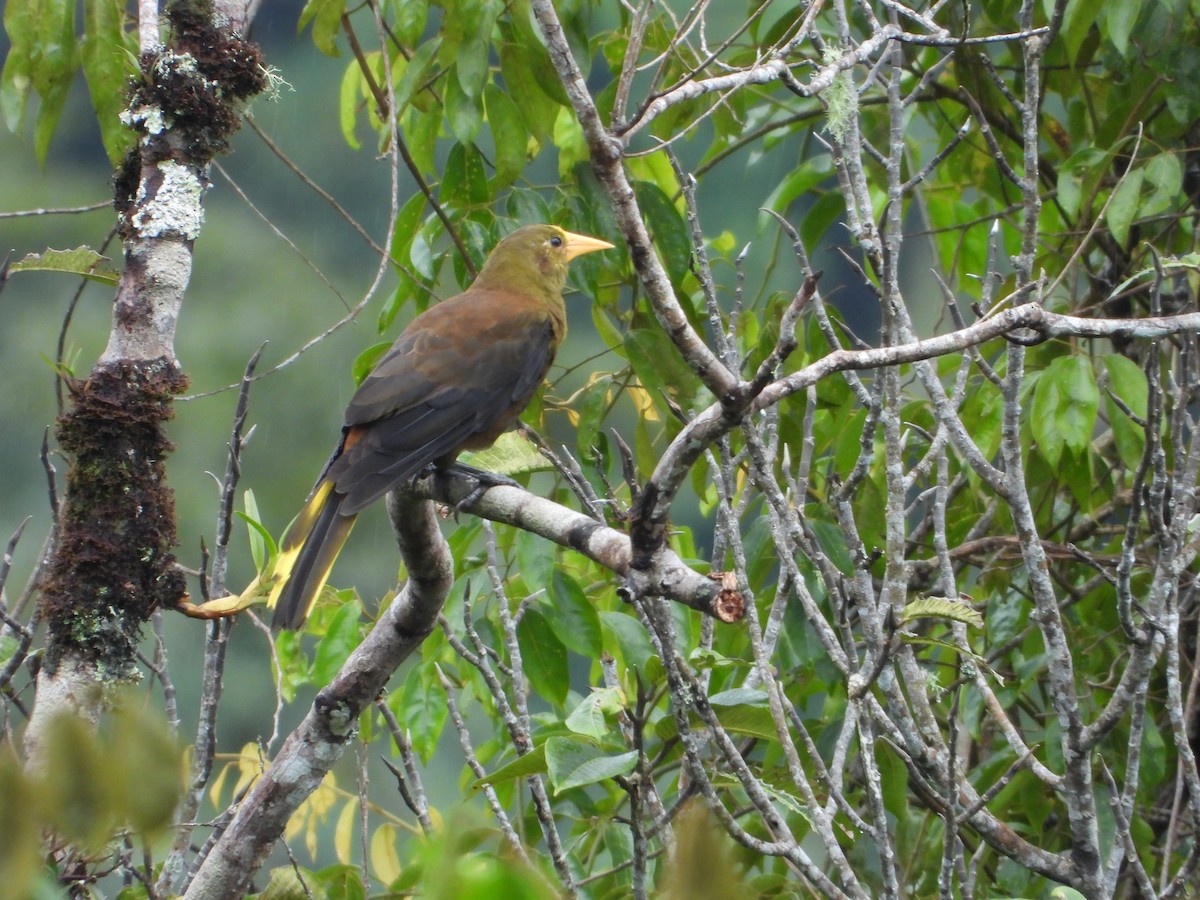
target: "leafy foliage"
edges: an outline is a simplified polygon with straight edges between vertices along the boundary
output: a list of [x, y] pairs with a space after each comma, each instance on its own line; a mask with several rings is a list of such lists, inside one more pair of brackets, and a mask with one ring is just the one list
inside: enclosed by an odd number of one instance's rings
[[35, 128], [37, 157], [43, 163], [65, 105], [68, 91], [80, 68], [86, 79], [105, 148], [115, 164], [133, 144], [133, 135], [119, 119], [124, 108], [127, 83], [136, 70], [136, 46], [126, 13], [126, 4], [117, 0], [85, 0], [83, 36], [76, 35], [76, 4], [71, 0], [24, 0], [5, 5], [4, 24], [11, 46], [0, 75], [0, 109], [9, 128], [19, 128], [33, 94], [39, 99]]
[[52, 723], [46, 734], [49, 741], [42, 768], [28, 772], [9, 746], [0, 755], [0, 864], [5, 874], [0, 897], [33, 897], [35, 890], [50, 891], [52, 882], [43, 870], [42, 835], [48, 831], [74, 847], [75, 862], [102, 851], [116, 833], [126, 840], [155, 838], [169, 828], [181, 790], [181, 750], [158, 712], [147, 708], [129, 692], [114, 701], [114, 709], [99, 729], [76, 718], [61, 716]]

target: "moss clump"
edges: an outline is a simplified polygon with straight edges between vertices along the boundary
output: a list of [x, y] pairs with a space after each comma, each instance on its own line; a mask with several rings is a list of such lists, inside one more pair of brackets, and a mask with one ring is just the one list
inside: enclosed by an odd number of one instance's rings
[[65, 650], [88, 657], [113, 678], [132, 674], [141, 625], [156, 607], [174, 605], [185, 594], [185, 584], [171, 551], [176, 542], [174, 496], [165, 479], [164, 459], [173, 448], [162, 427], [172, 414], [171, 398], [186, 387], [186, 377], [167, 359], [122, 363], [94, 372], [87, 381], [74, 386], [72, 408], [59, 419], [57, 437], [70, 462], [66, 499], [60, 513], [58, 540], [42, 586], [40, 613], [49, 630], [46, 664], [52, 672]]

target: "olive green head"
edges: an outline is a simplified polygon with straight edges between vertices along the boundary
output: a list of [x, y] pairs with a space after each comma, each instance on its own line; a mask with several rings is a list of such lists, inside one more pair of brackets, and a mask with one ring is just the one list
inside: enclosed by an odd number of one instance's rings
[[523, 227], [504, 238], [491, 252], [473, 286], [519, 291], [542, 296], [560, 296], [566, 280], [568, 263], [577, 256], [614, 247], [611, 243], [595, 238], [569, 232], [554, 225], [538, 224]]

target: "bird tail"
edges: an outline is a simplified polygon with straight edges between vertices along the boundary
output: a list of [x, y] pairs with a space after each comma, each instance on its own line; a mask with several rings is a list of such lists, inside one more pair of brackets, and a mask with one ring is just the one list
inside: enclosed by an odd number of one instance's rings
[[283, 536], [274, 572], [277, 581], [268, 599], [268, 605], [274, 607], [273, 629], [297, 630], [302, 627], [327, 580], [335, 560], [350, 532], [357, 516], [341, 514], [340, 507], [345, 495], [335, 492], [332, 481], [322, 481]]

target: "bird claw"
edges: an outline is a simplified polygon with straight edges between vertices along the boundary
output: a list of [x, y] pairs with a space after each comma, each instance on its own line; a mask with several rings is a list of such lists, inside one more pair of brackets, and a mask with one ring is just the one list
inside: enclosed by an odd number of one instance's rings
[[457, 462], [452, 469], [458, 474], [466, 476], [474, 481], [475, 485], [469, 493], [455, 504], [455, 515], [472, 505], [494, 487], [521, 487], [521, 483], [510, 479], [508, 475], [502, 475], [482, 469], [478, 469], [465, 463]]
[[460, 462], [456, 462], [450, 466], [439, 466], [433, 469], [433, 478], [438, 481], [438, 493], [448, 496], [449, 492], [451, 475], [460, 475], [475, 482], [475, 485], [469, 493], [454, 505], [454, 518], [458, 522], [458, 514], [472, 505], [494, 487], [521, 487], [521, 482], [512, 480], [508, 475], [501, 475]]

